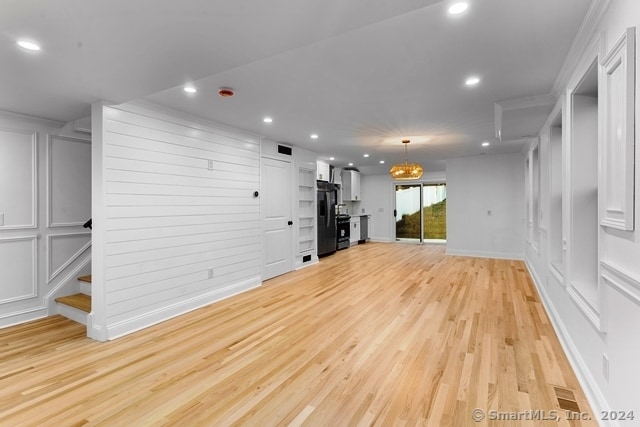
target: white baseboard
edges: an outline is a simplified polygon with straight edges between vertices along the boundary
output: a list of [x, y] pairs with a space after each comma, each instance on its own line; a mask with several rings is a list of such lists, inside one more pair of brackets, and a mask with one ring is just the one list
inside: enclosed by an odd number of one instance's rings
[[[136, 317], [112, 324], [107, 326], [107, 331], [103, 335], [102, 331], [97, 330], [89, 332], [90, 336], [103, 336], [109, 341], [151, 326], [178, 316], [202, 307], [258, 287], [261, 285], [261, 279], [259, 275], [250, 279], [185, 300], [176, 303]], [[91, 319], [89, 324], [92, 324]]]
[[[604, 396], [575, 345], [571, 337], [548, 294], [540, 278], [527, 259], [525, 259], [525, 264], [537, 290], [541, 297], [542, 303], [554, 329], [562, 347], [593, 411], [594, 418], [602, 411], [609, 407]], [[605, 421], [599, 420], [601, 424], [611, 427], [615, 427], [620, 426], [616, 421]]]
[[319, 263], [319, 259], [316, 257], [310, 261], [296, 265], [295, 270], [298, 270], [303, 269], [310, 266], [315, 265]]
[[391, 243], [395, 241], [394, 239], [384, 238], [370, 237], [368, 240], [368, 241], [378, 243]]
[[13, 312], [0, 314], [0, 329], [47, 317], [48, 313], [47, 307], [43, 306], [39, 306]]
[[447, 247], [446, 252], [447, 255], [472, 257], [483, 258], [505, 259], [508, 260], [524, 260], [524, 254], [522, 253], [495, 252], [487, 251], [460, 250], [455, 249], [451, 249]]

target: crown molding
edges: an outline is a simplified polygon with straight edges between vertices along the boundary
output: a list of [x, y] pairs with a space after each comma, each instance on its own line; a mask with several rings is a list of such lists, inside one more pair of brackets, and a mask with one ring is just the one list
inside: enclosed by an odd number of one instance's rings
[[592, 43], [598, 32], [598, 27], [603, 17], [611, 4], [612, 0], [592, 0], [591, 4], [573, 41], [566, 59], [552, 88], [551, 94], [559, 98], [567, 85], [573, 72], [580, 62], [585, 52]]
[[48, 128], [59, 129], [63, 127], [65, 123], [58, 121], [50, 119], [18, 113], [2, 110], [0, 110], [0, 119], [4, 119], [10, 121], [17, 121], [36, 124], [36, 125]]
[[557, 98], [551, 94], [544, 94], [542, 95], [529, 96], [507, 99], [496, 103], [500, 108], [503, 112], [508, 111], [526, 108], [530, 108], [555, 104], [557, 100]]

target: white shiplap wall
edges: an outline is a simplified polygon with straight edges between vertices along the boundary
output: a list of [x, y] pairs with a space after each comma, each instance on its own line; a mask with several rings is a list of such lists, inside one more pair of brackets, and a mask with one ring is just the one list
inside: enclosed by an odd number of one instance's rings
[[106, 339], [110, 339], [150, 325], [214, 301], [259, 285], [261, 259], [259, 201], [253, 194], [260, 184], [260, 147], [258, 138], [147, 105], [126, 104], [118, 107], [103, 106], [102, 137], [104, 226], [99, 224], [93, 231], [101, 233], [104, 252], [102, 270], [101, 297], [93, 300], [105, 305], [104, 312], [94, 311], [105, 318], [93, 320], [107, 327]]

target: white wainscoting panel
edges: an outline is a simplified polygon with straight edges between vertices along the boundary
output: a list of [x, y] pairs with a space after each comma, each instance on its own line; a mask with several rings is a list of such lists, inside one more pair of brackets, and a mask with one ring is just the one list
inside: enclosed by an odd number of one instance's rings
[[90, 141], [50, 135], [47, 148], [48, 154], [48, 227], [70, 227], [82, 225], [85, 221], [91, 217], [91, 145]]
[[106, 314], [109, 338], [125, 334], [213, 301], [259, 285], [261, 260], [260, 239], [259, 200], [252, 193], [260, 188], [260, 147], [257, 139], [159, 110], [127, 104], [123, 106], [105, 108], [103, 141], [106, 214], [104, 238]]
[[0, 214], [2, 214], [2, 223], [0, 223], [0, 230], [36, 228], [37, 190], [37, 133], [32, 131], [0, 129], [0, 201], [5, 201], [0, 206]]
[[608, 285], [616, 289], [640, 307], [640, 282], [632, 277], [629, 273], [622, 270], [618, 267], [607, 261], [601, 261], [602, 269], [602, 277]]
[[86, 232], [82, 233], [56, 234], [51, 234], [47, 236], [47, 252], [48, 256], [47, 261], [47, 274], [49, 283], [85, 252], [91, 245], [91, 233]]
[[603, 61], [602, 85], [603, 89], [603, 132], [601, 168], [601, 185], [604, 202], [604, 210], [601, 225], [624, 230], [634, 230], [634, 185], [635, 119], [635, 28], [629, 28], [607, 55]]
[[0, 304], [18, 301], [37, 297], [37, 237], [33, 236], [26, 236], [22, 237], [0, 238], [0, 284]]

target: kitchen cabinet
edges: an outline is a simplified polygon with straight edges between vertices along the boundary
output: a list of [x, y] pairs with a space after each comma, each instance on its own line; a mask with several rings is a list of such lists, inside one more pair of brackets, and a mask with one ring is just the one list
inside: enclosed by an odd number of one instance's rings
[[344, 201], [361, 201], [360, 178], [360, 174], [358, 171], [350, 170], [342, 170], [342, 196]]
[[350, 232], [350, 245], [355, 245], [359, 243], [360, 237], [361, 228], [360, 225], [360, 218], [359, 216], [357, 217], [351, 217], [350, 222], [351, 227]]
[[317, 174], [316, 179], [322, 181], [327, 181], [327, 183], [330, 179], [330, 165], [323, 161], [319, 160], [315, 163], [317, 163]]
[[340, 168], [335, 167], [334, 170], [334, 183], [340, 185], [341, 187], [342, 183], [342, 169]]

